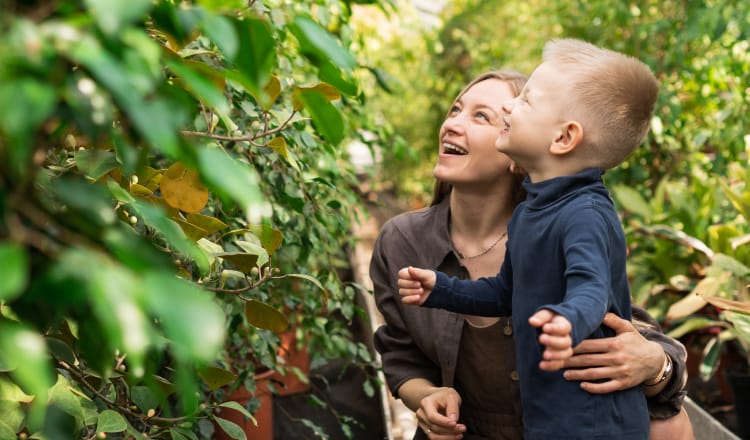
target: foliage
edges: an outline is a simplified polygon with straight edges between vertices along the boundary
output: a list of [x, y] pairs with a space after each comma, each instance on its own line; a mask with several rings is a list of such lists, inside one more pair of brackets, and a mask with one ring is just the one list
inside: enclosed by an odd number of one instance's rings
[[[391, 162], [389, 173], [408, 198], [424, 198], [429, 193], [438, 128], [452, 99], [472, 77], [492, 68], [510, 67], [528, 74], [541, 60], [541, 49], [547, 40], [560, 37], [580, 38], [638, 57], [650, 65], [661, 81], [661, 90], [651, 133], [644, 146], [623, 165], [608, 173], [608, 181], [633, 187], [648, 199], [655, 193], [661, 179], [666, 177], [689, 184], [695, 179], [705, 183], [708, 174], [724, 175], [731, 164], [744, 161], [747, 130], [747, 86], [750, 82], [750, 63], [748, 35], [750, 20], [750, 4], [730, 0], [700, 1], [695, 2], [643, 0], [613, 4], [609, 1], [547, 0], [511, 1], [487, 0], [459, 0], [449, 2], [441, 15], [441, 26], [429, 29], [420, 41], [416, 38], [394, 18], [395, 35], [386, 34], [383, 43], [370, 45], [383, 49], [382, 58], [372, 61], [394, 75], [394, 82], [402, 85], [394, 98], [375, 93], [371, 99], [384, 102], [384, 106], [375, 105], [412, 152], [405, 154], [398, 150], [382, 152], [384, 157], [398, 153], [404, 160]], [[408, 68], [392, 67], [394, 56], [400, 56]], [[408, 44], [406, 55], [399, 52]], [[396, 40], [401, 46], [389, 45]]]
[[0, 22], [0, 107], [7, 109], [0, 121], [0, 291], [0, 439], [20, 434], [38, 438], [73, 438], [118, 433], [129, 438], [210, 438], [215, 407], [232, 405], [221, 400], [228, 387], [254, 386], [253, 373], [260, 368], [284, 369], [277, 365], [278, 332], [292, 325], [310, 334], [310, 350], [317, 358], [338, 356], [366, 367], [371, 361], [364, 345], [354, 341], [345, 324], [355, 318], [354, 287], [343, 278], [351, 222], [358, 206], [357, 181], [343, 145], [368, 128], [357, 78], [362, 67], [348, 47], [354, 35], [348, 24], [353, 1], [236, 1], [62, 0], [54, 2], [17, 2], [4, 9]]

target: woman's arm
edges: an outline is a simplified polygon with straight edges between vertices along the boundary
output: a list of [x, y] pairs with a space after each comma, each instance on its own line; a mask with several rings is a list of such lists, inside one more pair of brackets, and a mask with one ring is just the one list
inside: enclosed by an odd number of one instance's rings
[[[609, 313], [605, 318], [604, 324], [616, 331], [616, 336], [610, 338], [586, 340], [576, 347], [574, 356], [566, 361], [565, 379], [582, 381], [580, 386], [590, 393], [606, 393], [624, 389], [643, 384], [654, 384], [650, 386], [644, 386], [644, 391], [648, 399], [650, 415], [656, 419], [664, 419], [679, 414], [684, 397], [686, 352], [683, 345], [661, 333], [657, 324], [644, 310], [634, 307], [633, 315], [636, 320], [646, 324], [639, 324], [640, 331], [630, 322]], [[667, 355], [671, 365], [670, 371], [666, 371]]]
[[418, 426], [429, 436], [459, 436], [466, 431], [465, 425], [458, 423], [459, 411], [462, 400], [456, 390], [450, 387], [437, 387], [423, 379], [416, 378], [406, 381], [399, 389], [399, 395], [406, 406], [416, 412]]

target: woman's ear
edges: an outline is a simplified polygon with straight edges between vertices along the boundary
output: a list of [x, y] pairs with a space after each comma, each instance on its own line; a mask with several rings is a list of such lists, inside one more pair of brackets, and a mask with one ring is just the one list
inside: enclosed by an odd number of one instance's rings
[[511, 161], [509, 168], [509, 171], [514, 174], [525, 175], [528, 173], [519, 165], [514, 161]]
[[557, 137], [550, 146], [550, 154], [563, 155], [571, 153], [574, 149], [582, 143], [583, 139], [583, 129], [580, 123], [576, 121], [569, 121], [564, 123]]

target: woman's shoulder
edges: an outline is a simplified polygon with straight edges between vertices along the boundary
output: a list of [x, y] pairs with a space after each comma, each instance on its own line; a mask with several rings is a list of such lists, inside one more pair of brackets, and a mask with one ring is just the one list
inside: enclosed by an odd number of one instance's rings
[[429, 234], [434, 231], [440, 226], [441, 210], [439, 205], [402, 213], [392, 217], [385, 222], [381, 228], [381, 234], [386, 233], [411, 236], [415, 235], [422, 236]]

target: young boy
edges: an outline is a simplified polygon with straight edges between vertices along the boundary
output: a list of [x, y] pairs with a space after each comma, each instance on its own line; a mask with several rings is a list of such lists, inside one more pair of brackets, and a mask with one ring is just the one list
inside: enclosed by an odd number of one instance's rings
[[612, 336], [612, 331], [600, 324], [608, 310], [630, 320], [630, 295], [626, 271], [626, 242], [619, 218], [601, 176], [604, 170], [618, 165], [639, 145], [648, 129], [658, 91], [658, 83], [645, 63], [576, 39], [554, 40], [545, 45], [543, 63], [536, 68], [519, 96], [503, 105], [505, 126], [495, 146], [529, 173], [524, 185], [529, 197], [516, 208], [510, 223], [506, 256], [498, 276], [474, 281], [449, 278], [442, 273], [410, 267], [399, 270], [399, 292], [404, 303], [447, 309], [456, 312], [483, 316], [512, 315], [516, 338], [518, 371], [520, 377], [525, 439], [649, 439], [649, 419], [645, 398], [640, 387], [609, 394], [589, 394], [573, 382], [562, 379], [562, 361], [572, 355], [572, 349], [584, 339]]

